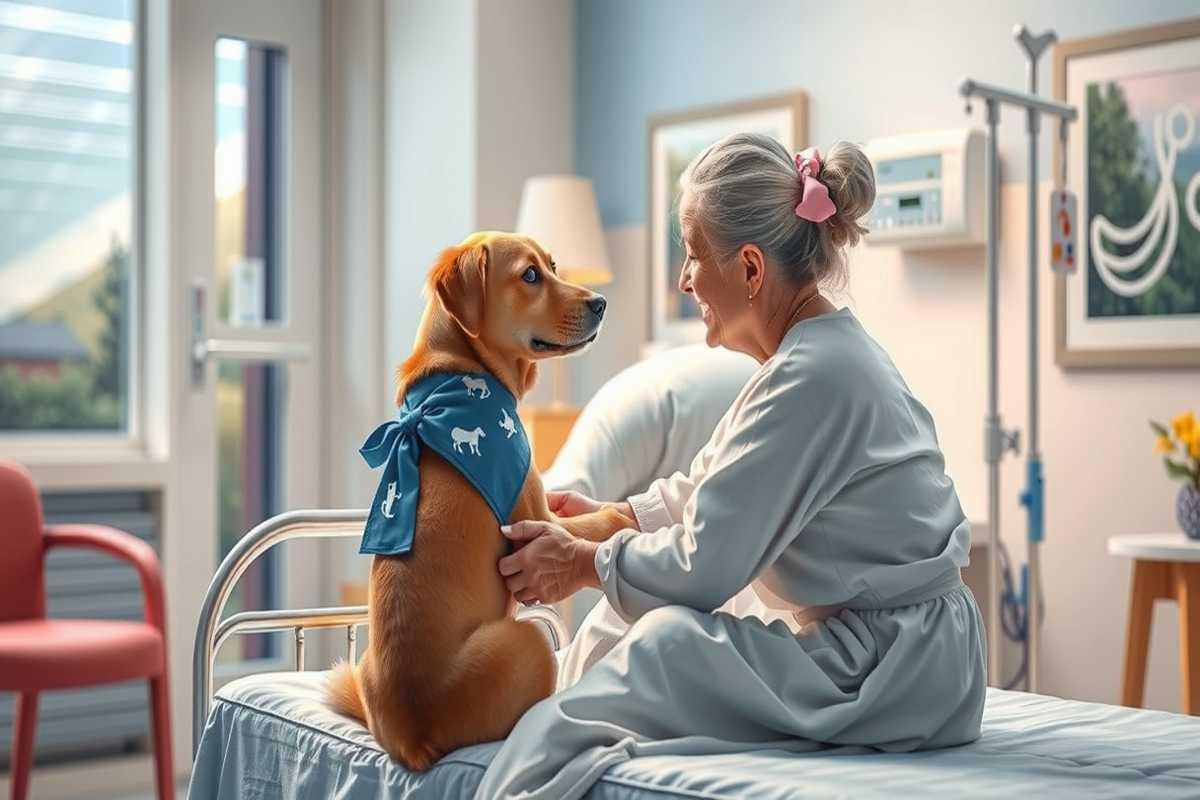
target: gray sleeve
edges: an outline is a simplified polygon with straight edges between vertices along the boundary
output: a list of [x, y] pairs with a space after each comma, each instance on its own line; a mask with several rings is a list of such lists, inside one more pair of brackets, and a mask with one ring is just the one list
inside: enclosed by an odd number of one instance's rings
[[791, 370], [775, 370], [757, 379], [710, 448], [709, 463], [684, 505], [680, 519], [671, 524], [642, 534], [624, 530], [598, 548], [595, 563], [602, 586], [613, 608], [628, 621], [663, 605], [682, 604], [706, 612], [719, 607], [772, 563], [814, 515], [826, 497], [827, 465], [840, 461], [832, 451], [840, 437], [820, 434], [836, 430], [833, 420], [817, 413], [819, 388], [808, 386]]

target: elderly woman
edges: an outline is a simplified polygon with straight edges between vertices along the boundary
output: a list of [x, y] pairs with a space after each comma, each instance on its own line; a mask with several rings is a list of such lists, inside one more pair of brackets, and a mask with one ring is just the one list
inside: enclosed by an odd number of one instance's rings
[[[740, 133], [701, 152], [683, 175], [680, 219], [686, 254], [678, 288], [696, 297], [711, 345], [748, 353], [761, 364], [685, 474], [660, 479], [622, 505], [638, 525], [599, 545], [575, 539], [553, 523], [521, 522], [504, 531], [521, 548], [498, 564], [510, 588], [522, 601], [556, 602], [584, 586], [596, 587], [630, 628], [572, 684], [531, 709], [518, 724], [485, 775], [477, 797], [579, 798], [609, 766], [638, 755], [724, 753], [768, 747], [803, 750], [834, 743], [903, 751], [967, 743], [978, 737], [985, 693], [984, 652], [978, 608], [958, 572], [968, 561], [969, 530], [925, 407], [914, 397], [890, 359], [847, 308], [837, 309], [818, 288], [844, 280], [847, 250], [865, 231], [858, 222], [874, 201], [873, 170], [860, 148], [839, 142], [824, 159], [813, 149], [794, 157], [770, 137]], [[796, 626], [713, 611], [750, 584], [767, 605], [795, 613]], [[552, 498], [564, 517], [599, 505], [575, 494]]]

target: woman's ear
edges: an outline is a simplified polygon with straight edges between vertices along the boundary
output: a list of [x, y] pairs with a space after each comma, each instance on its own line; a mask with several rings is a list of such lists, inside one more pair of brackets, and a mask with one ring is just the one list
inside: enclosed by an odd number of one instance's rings
[[748, 297], [752, 297], [758, 294], [765, 276], [765, 264], [762, 252], [758, 246], [753, 244], [742, 245], [739, 251], [739, 265], [743, 272], [743, 276], [747, 289]]
[[487, 257], [486, 247], [481, 244], [473, 246], [459, 246], [447, 248], [441, 255], [432, 272], [432, 281], [437, 298], [446, 312], [455, 320], [467, 335], [476, 338], [481, 332], [484, 309]]

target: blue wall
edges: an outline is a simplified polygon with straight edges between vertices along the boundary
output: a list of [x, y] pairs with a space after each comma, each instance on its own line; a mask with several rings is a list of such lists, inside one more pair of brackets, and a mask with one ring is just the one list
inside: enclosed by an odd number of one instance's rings
[[[1091, 36], [1200, 14], [1200, 0], [942, 0], [915, 1], [845, 0], [821, 3], [780, 0], [577, 0], [576, 170], [594, 180], [605, 225], [644, 222], [645, 202], [646, 119], [656, 113], [803, 89], [810, 98], [810, 139], [823, 148], [840, 138], [861, 141], [878, 136], [929, 129], [983, 125], [981, 106], [968, 119], [955, 88], [964, 75], [1023, 89], [1025, 61], [1010, 35], [1014, 24], [1023, 22], [1036, 32], [1053, 27], [1062, 39]], [[1020, 114], [1010, 111], [1002, 117], [1001, 144], [1005, 177], [1024, 179], [1026, 146]], [[1052, 57], [1044, 54], [1039, 85], [1043, 94], [1051, 93]], [[1048, 164], [1049, 144], [1045, 144], [1040, 164]]]

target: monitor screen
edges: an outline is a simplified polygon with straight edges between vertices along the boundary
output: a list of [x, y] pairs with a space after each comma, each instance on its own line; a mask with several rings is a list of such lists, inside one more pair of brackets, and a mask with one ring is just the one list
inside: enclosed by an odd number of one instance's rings
[[942, 173], [942, 157], [939, 153], [905, 158], [880, 160], [877, 164], [878, 183], [887, 184], [915, 181], [934, 180], [940, 180]]

